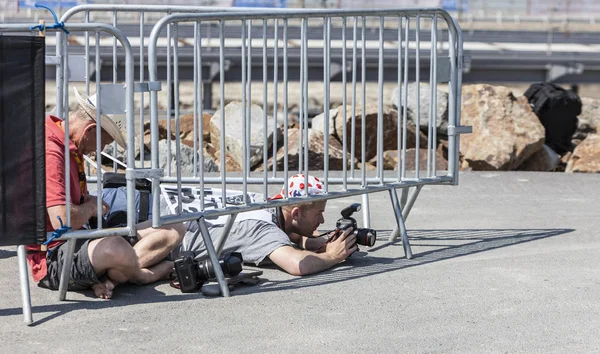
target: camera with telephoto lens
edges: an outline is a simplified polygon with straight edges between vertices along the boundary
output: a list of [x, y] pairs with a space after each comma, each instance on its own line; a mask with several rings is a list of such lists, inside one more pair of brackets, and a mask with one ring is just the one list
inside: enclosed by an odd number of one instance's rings
[[[376, 238], [376, 231], [372, 229], [364, 228], [358, 228], [357, 223], [355, 219], [351, 217], [353, 213], [359, 211], [361, 208], [361, 204], [355, 203], [341, 210], [342, 218], [338, 219], [336, 223], [336, 228], [343, 231], [349, 228], [353, 230], [351, 234], [354, 234], [356, 237], [356, 244], [371, 247], [375, 244]], [[342, 232], [337, 232], [340, 234]]]
[[[214, 267], [210, 259], [198, 262], [195, 258], [196, 254], [191, 251], [184, 251], [178, 259], [174, 261], [174, 266], [180, 289], [184, 293], [196, 292], [202, 285], [205, 282], [216, 277]], [[219, 260], [219, 264], [225, 276], [237, 276], [242, 270], [243, 257], [240, 253], [235, 252]]]

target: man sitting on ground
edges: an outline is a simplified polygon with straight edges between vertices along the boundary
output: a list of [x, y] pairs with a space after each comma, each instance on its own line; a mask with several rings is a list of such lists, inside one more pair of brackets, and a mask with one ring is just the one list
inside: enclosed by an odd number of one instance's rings
[[[237, 217], [224, 245], [223, 253], [240, 252], [245, 263], [263, 264], [269, 260], [288, 273], [294, 275], [304, 275], [316, 273], [330, 268], [346, 259], [357, 249], [355, 237], [348, 228], [337, 240], [328, 243], [324, 237], [314, 237], [315, 232], [320, 224], [324, 223], [323, 213], [327, 202], [323, 200], [281, 207], [281, 211], [263, 210], [241, 213]], [[290, 197], [305, 196], [307, 189], [309, 195], [323, 194], [323, 184], [316, 178], [308, 175], [308, 188], [305, 188], [305, 175], [295, 175], [289, 179], [288, 192]], [[181, 245], [172, 252], [172, 258], [176, 259], [181, 251], [193, 251], [202, 256], [206, 253], [202, 237], [193, 237], [197, 228], [197, 223], [192, 222], [188, 224], [188, 230]], [[223, 236], [224, 225], [209, 225], [208, 228], [214, 243]], [[284, 199], [284, 189], [282, 192], [271, 199]]]
[[[151, 228], [150, 221], [137, 225], [137, 243], [133, 246], [121, 236], [77, 240], [70, 275], [68, 290], [77, 291], [92, 288], [97, 296], [106, 299], [110, 298], [116, 285], [127, 281], [139, 284], [147, 284], [167, 277], [173, 267], [173, 262], [164, 259], [181, 241], [185, 232], [184, 224], [172, 225], [157, 229]], [[46, 183], [47, 231], [51, 232], [60, 228], [67, 218], [66, 197], [66, 183], [70, 183], [70, 225], [74, 231], [87, 227], [89, 219], [97, 215], [97, 198], [88, 194], [83, 162], [83, 155], [96, 151], [96, 135], [98, 118], [96, 114], [95, 97], [87, 97], [74, 90], [79, 104], [78, 109], [70, 114], [68, 120], [69, 125], [70, 175], [65, 177], [65, 153], [64, 136], [65, 122], [61, 119], [51, 115], [46, 118]], [[57, 290], [67, 250], [66, 243], [62, 241], [52, 241], [47, 246], [33, 245], [28, 246], [28, 260], [34, 281], [38, 281], [41, 287]], [[100, 118], [101, 132], [101, 148], [115, 140], [121, 146], [126, 148], [126, 143], [121, 131], [123, 122], [102, 114]], [[108, 207], [103, 203], [102, 214], [106, 214]]]

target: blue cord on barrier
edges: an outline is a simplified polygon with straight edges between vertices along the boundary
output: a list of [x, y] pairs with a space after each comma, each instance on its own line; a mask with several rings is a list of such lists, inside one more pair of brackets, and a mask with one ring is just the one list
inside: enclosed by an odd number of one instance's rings
[[64, 33], [68, 35], [70, 33], [65, 28], [64, 22], [59, 22], [57, 17], [55, 13], [50, 7], [37, 3], [33, 4], [37, 8], [43, 8], [48, 10], [52, 15], [54, 19], [55, 23], [52, 25], [45, 26], [42, 24], [35, 25], [30, 27], [31, 30], [39, 29], [40, 31], [44, 31], [45, 28], [57, 28], [61, 29]]
[[60, 228], [59, 228], [53, 232], [51, 237], [46, 241], [42, 244], [45, 245], [47, 245], [55, 239], [60, 237], [69, 230], [71, 229], [70, 225], [69, 227], [64, 226], [61, 218], [59, 217], [61, 216], [57, 216], [58, 219], [60, 223]]

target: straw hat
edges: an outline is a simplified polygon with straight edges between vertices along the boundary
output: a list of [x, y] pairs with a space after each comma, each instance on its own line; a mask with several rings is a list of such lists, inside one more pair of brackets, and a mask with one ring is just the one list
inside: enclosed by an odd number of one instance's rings
[[[119, 145], [126, 149], [126, 142], [122, 132], [124, 125], [124, 120], [122, 117], [110, 116], [103, 114], [101, 114], [100, 122], [101, 128], [109, 134], [117, 143]], [[96, 96], [95, 94], [89, 97], [84, 94], [80, 94], [75, 87], [73, 89], [78, 102], [81, 106], [91, 118], [97, 121], [96, 114]]]

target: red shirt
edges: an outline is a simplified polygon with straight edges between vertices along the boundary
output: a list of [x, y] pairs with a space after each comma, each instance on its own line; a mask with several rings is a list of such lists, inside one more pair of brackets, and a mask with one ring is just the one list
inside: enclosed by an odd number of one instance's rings
[[[60, 118], [50, 115], [46, 117], [45, 127], [46, 149], [46, 206], [47, 208], [59, 205], [65, 205], [66, 194], [65, 167], [64, 169], [65, 158], [64, 130], [56, 123], [62, 121]], [[70, 164], [70, 177], [69, 179], [71, 204], [77, 205], [81, 204], [82, 193], [87, 194], [87, 187], [84, 181], [84, 189], [82, 192], [79, 179], [79, 170], [78, 163], [72, 154], [77, 155], [81, 162], [83, 159], [83, 155], [79, 154], [76, 147], [70, 140], [69, 149], [71, 153]], [[27, 257], [34, 281], [39, 281], [47, 275], [46, 252], [29, 252]], [[47, 212], [46, 215], [47, 231], [54, 231], [53, 227]], [[27, 246], [28, 250], [33, 251], [41, 249], [39, 245]], [[61, 242], [52, 242], [49, 247], [59, 244]], [[63, 224], [67, 221], [63, 219]]]

